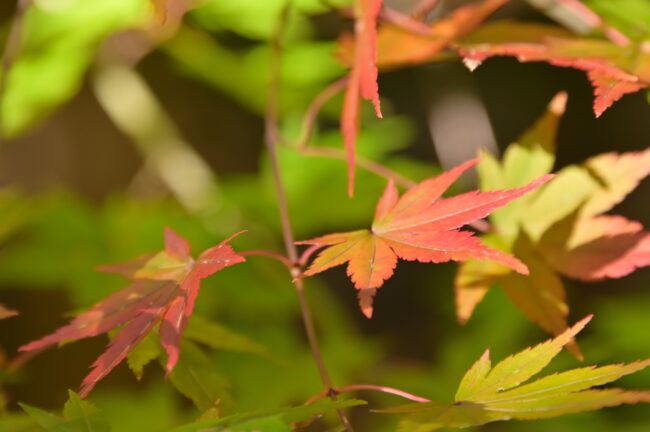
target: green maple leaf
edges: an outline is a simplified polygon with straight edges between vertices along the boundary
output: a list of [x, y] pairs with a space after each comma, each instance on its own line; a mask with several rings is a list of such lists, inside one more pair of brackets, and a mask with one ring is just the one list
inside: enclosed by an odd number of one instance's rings
[[626, 364], [617, 364], [600, 367], [590, 366], [544, 376], [526, 384], [534, 376], [547, 366], [554, 357], [584, 328], [592, 317], [588, 316], [555, 338], [510, 356], [492, 367], [488, 350], [474, 363], [462, 379], [452, 403], [433, 402], [408, 404], [383, 411], [403, 415], [398, 428], [399, 432], [427, 432], [446, 427], [462, 428], [511, 419], [524, 420], [548, 418], [625, 404], [650, 403], [650, 391], [628, 391], [616, 388], [604, 389], [594, 387], [606, 384], [650, 366], [650, 359]]

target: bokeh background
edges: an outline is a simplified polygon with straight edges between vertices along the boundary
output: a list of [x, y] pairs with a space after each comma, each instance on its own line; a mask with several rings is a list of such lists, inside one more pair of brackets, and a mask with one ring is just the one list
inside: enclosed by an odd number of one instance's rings
[[[76, 388], [108, 340], [100, 337], [45, 351], [16, 369], [8, 369], [19, 345], [52, 331], [71, 315], [126, 284], [118, 277], [95, 272], [97, 265], [126, 260], [162, 247], [162, 227], [169, 226], [189, 238], [196, 253], [243, 228], [250, 232], [235, 241], [237, 249], [282, 249], [278, 215], [263, 143], [263, 113], [268, 77], [269, 41], [284, 1], [208, 1], [179, 20], [173, 7], [165, 27], [150, 23], [146, 2], [126, 0], [33, 0], [38, 11], [28, 10], [23, 21], [22, 47], [5, 82], [0, 150], [0, 302], [21, 312], [19, 317], [0, 321], [0, 344], [4, 359], [0, 376], [9, 414], [20, 412], [17, 401], [55, 411], [63, 406], [69, 388]], [[496, 152], [506, 147], [537, 118], [557, 91], [568, 91], [568, 108], [559, 128], [557, 169], [603, 152], [642, 150], [650, 143], [650, 110], [644, 92], [626, 96], [596, 121], [592, 111], [592, 89], [582, 72], [539, 64], [521, 64], [511, 59], [492, 59], [471, 74], [457, 59], [383, 73], [379, 82], [385, 119], [380, 121], [364, 110], [359, 152], [418, 180], [430, 176], [486, 147]], [[452, 282], [456, 266], [404, 263], [378, 293], [372, 321], [359, 314], [353, 290], [341, 267], [307, 281], [308, 297], [315, 313], [325, 359], [337, 384], [368, 382], [399, 387], [430, 398], [449, 400], [463, 372], [489, 346], [494, 360], [547, 338], [494, 289], [469, 323], [461, 327], [455, 321]], [[273, 355], [259, 355], [202, 347], [211, 369], [226, 383], [239, 411], [297, 404], [320, 391], [321, 385], [301, 328], [297, 300], [285, 269], [273, 261], [252, 257], [248, 263], [225, 271], [205, 281], [197, 305], [197, 313], [249, 338]], [[281, 147], [281, 164], [297, 238], [302, 239], [337, 230], [355, 229], [367, 225], [385, 181], [359, 169], [355, 199], [347, 199], [345, 165], [342, 161], [303, 156]], [[596, 317], [579, 339], [588, 364], [621, 362], [650, 357], [648, 322], [650, 270], [641, 269], [627, 278], [599, 283], [583, 284], [566, 280], [572, 322], [592, 312]], [[290, 16], [283, 69], [282, 131], [295, 138], [307, 104], [325, 85], [346, 73], [334, 56], [336, 36], [351, 27], [350, 21], [319, 1], [296, 1]], [[140, 382], [123, 363], [100, 383], [89, 399], [108, 416], [116, 431], [162, 431], [197, 417], [201, 413], [166, 380], [157, 364], [148, 365]], [[477, 431], [648, 431], [650, 407], [633, 405], [539, 422], [490, 424]], [[339, 97], [327, 104], [311, 141], [314, 145], [341, 147], [337, 118], [341, 101]], [[650, 226], [649, 182], [645, 182], [613, 211]], [[524, 0], [512, 1], [492, 18], [554, 22]], [[393, 430], [396, 419], [357, 408], [351, 413], [360, 430]], [[15, 1], [0, 2], [0, 40], [6, 42], [16, 10]], [[621, 386], [650, 389], [649, 371], [621, 380]], [[359, 394], [376, 407], [401, 402], [384, 395]], [[564, 352], [552, 367], [576, 367], [578, 362]], [[392, 1], [391, 6], [406, 11], [412, 2]], [[473, 186], [470, 177], [456, 191]]]

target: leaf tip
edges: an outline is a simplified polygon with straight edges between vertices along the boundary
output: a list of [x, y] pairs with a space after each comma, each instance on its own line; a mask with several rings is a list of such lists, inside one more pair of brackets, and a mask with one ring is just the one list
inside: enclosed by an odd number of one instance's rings
[[559, 116], [564, 114], [568, 98], [568, 93], [565, 91], [559, 91], [553, 98], [550, 102], [548, 108], [552, 113]]

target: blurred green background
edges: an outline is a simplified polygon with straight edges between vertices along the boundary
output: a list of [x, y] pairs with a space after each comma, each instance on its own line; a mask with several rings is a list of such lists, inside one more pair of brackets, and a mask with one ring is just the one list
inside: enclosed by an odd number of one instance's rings
[[[76, 388], [108, 340], [102, 336], [44, 352], [14, 371], [8, 369], [20, 345], [52, 331], [69, 317], [126, 284], [119, 278], [94, 271], [99, 264], [119, 262], [162, 248], [162, 228], [167, 225], [190, 239], [195, 254], [241, 228], [250, 232], [234, 241], [236, 249], [283, 249], [268, 160], [263, 150], [263, 113], [268, 78], [269, 42], [284, 0], [206, 0], [180, 18], [183, 1], [172, 1], [166, 26], [156, 25], [146, 0], [34, 0], [22, 19], [22, 46], [3, 82], [5, 86], [1, 107], [0, 188], [0, 303], [20, 311], [20, 316], [0, 322], [5, 419], [20, 415], [19, 401], [56, 412], [62, 408], [70, 388]], [[643, 92], [626, 96], [596, 121], [591, 110], [592, 91], [583, 73], [539, 64], [522, 64], [510, 59], [492, 59], [471, 74], [456, 60], [384, 73], [379, 81], [385, 120], [376, 120], [365, 105], [358, 153], [383, 163], [415, 180], [430, 176], [485, 147], [502, 150], [534, 121], [557, 91], [568, 90], [570, 100], [558, 134], [558, 169], [601, 152], [642, 150], [650, 143], [650, 110]], [[373, 320], [366, 320], [358, 310], [354, 292], [341, 267], [306, 282], [327, 366], [336, 384], [369, 383], [394, 386], [434, 399], [449, 400], [465, 370], [489, 346], [495, 361], [547, 337], [516, 310], [499, 290], [493, 290], [466, 326], [456, 324], [452, 283], [456, 265], [403, 264], [377, 295]], [[201, 341], [196, 365], [230, 394], [237, 411], [301, 404], [322, 389], [301, 326], [297, 300], [285, 268], [272, 261], [252, 256], [247, 262], [204, 281], [195, 312], [254, 342], [255, 350], [243, 343]], [[366, 226], [385, 181], [359, 169], [355, 199], [347, 199], [344, 162], [305, 156], [281, 147], [280, 161], [297, 239]], [[650, 270], [642, 269], [623, 279], [588, 285], [566, 280], [572, 322], [592, 312], [596, 318], [579, 339], [588, 363], [615, 363], [649, 357]], [[350, 21], [319, 0], [295, 0], [290, 15], [282, 75], [282, 132], [296, 138], [306, 106], [326, 85], [346, 73], [334, 56], [336, 36], [351, 26]], [[162, 431], [197, 418], [202, 413], [168, 381], [157, 364], [148, 365], [140, 382], [123, 363], [101, 382], [89, 398], [119, 431]], [[496, 423], [478, 429], [488, 431], [647, 431], [650, 407], [631, 406], [531, 423]], [[341, 147], [338, 125], [340, 97], [327, 104], [310, 144]], [[650, 226], [649, 182], [645, 182], [614, 211]], [[395, 418], [354, 407], [350, 415], [360, 431], [394, 430]], [[545, 15], [521, 0], [501, 9], [494, 17], [551, 23]], [[14, 2], [0, 2], [0, 41], [5, 45], [15, 13]], [[621, 380], [627, 388], [650, 388], [650, 371]], [[384, 395], [358, 394], [374, 407], [402, 402]], [[576, 367], [577, 361], [564, 352], [555, 367]], [[409, 2], [391, 2], [397, 8], [407, 8]]]

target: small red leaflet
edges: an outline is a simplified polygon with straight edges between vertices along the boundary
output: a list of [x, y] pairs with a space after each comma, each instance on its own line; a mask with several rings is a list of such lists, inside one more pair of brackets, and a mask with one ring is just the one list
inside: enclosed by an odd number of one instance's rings
[[460, 175], [477, 163], [478, 158], [464, 163], [438, 176], [425, 181], [412, 188], [400, 197], [392, 181], [389, 182], [377, 206], [371, 229], [332, 234], [297, 243], [325, 247], [303, 275], [311, 276], [333, 267], [347, 263], [347, 272], [359, 292], [360, 309], [367, 317], [371, 317], [373, 298], [377, 290], [393, 273], [399, 258], [406, 260], [437, 263], [472, 259], [497, 261], [522, 274], [527, 274], [527, 267], [513, 256], [485, 246], [472, 232], [458, 230], [462, 226], [485, 217], [494, 210], [538, 187], [550, 179], [551, 175], [543, 176], [521, 188], [481, 193], [474, 191], [448, 198], [441, 198], [443, 194]]
[[354, 186], [354, 174], [356, 141], [359, 124], [359, 96], [372, 101], [377, 117], [382, 118], [377, 81], [378, 71], [376, 66], [377, 52], [376, 42], [377, 38], [377, 18], [382, 5], [382, 0], [355, 0], [355, 46], [354, 63], [350, 72], [341, 117], [341, 129], [348, 160], [348, 176], [349, 180], [348, 193], [352, 197]]
[[129, 352], [160, 322], [159, 334], [161, 344], [168, 355], [166, 367], [167, 375], [171, 372], [178, 360], [181, 335], [193, 310], [201, 280], [225, 268], [246, 260], [234, 251], [228, 242], [240, 233], [234, 235], [212, 248], [206, 250], [195, 260], [191, 257], [189, 242], [169, 228], [165, 228], [165, 249], [154, 255], [145, 256], [125, 264], [103, 267], [103, 271], [119, 273], [133, 280], [132, 284], [94, 305], [90, 310], [79, 315], [67, 325], [60, 328], [53, 333], [19, 348], [20, 351], [37, 351], [65, 341], [76, 340], [100, 335], [118, 327], [123, 326], [109, 344], [105, 352], [100, 355], [93, 364], [91, 373], [84, 379], [80, 389], [80, 396], [85, 398], [98, 382], [126, 357]]

